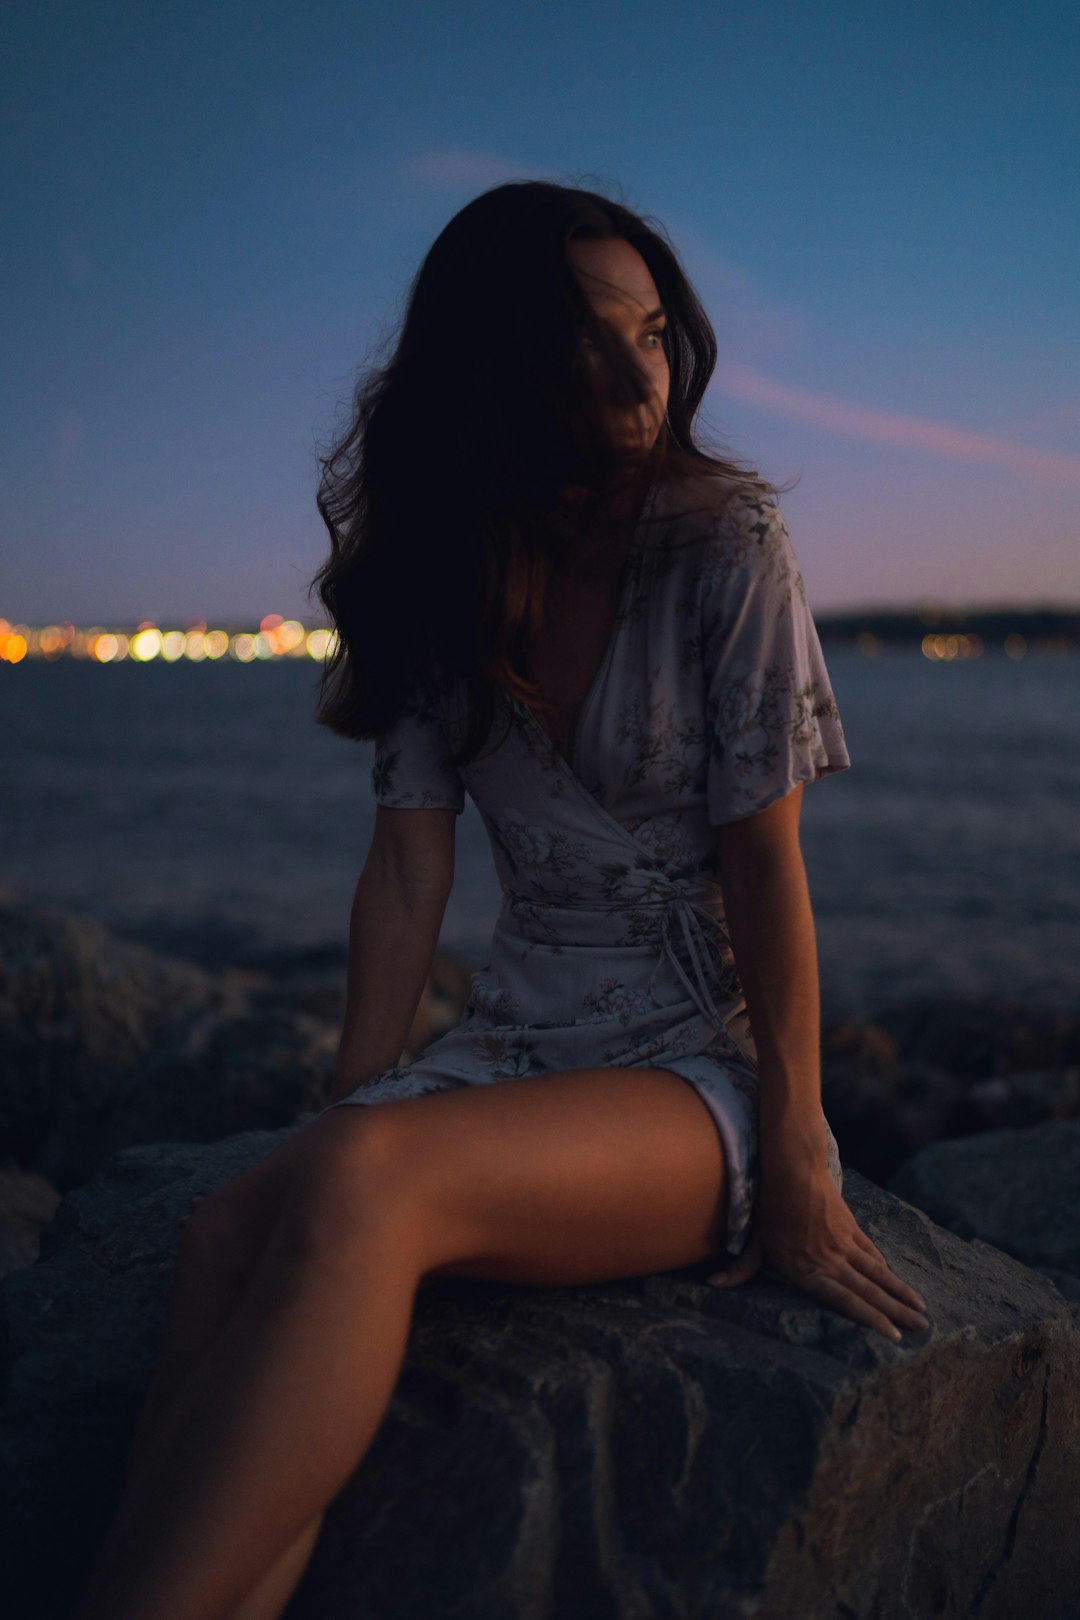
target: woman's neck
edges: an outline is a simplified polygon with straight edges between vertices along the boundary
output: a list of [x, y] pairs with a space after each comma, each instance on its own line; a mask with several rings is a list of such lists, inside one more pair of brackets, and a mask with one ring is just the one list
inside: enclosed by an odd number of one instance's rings
[[574, 535], [575, 542], [590, 548], [626, 538], [633, 528], [644, 499], [644, 493], [636, 479], [602, 496], [587, 528], [583, 530], [577, 526], [580, 514], [590, 492], [587, 486], [576, 484], [563, 485], [558, 513], [558, 527]]

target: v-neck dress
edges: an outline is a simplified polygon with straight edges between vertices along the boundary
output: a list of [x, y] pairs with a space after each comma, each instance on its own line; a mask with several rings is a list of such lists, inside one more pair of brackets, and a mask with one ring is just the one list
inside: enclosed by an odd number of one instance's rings
[[[758, 1178], [758, 1079], [756, 1049], [725, 919], [723, 888], [716, 875], [716, 828], [759, 811], [796, 788], [851, 765], [839, 715], [787, 526], [775, 500], [709, 475], [654, 485], [642, 509], [624, 569], [616, 614], [605, 655], [578, 715], [570, 758], [564, 760], [529, 707], [501, 692], [490, 735], [476, 758], [456, 771], [446, 757], [464, 735], [463, 683], [415, 688], [400, 720], [376, 742], [371, 788], [379, 805], [463, 810], [467, 792], [485, 823], [503, 896], [486, 963], [475, 973], [460, 1023], [413, 1059], [367, 1080], [333, 1107], [364, 1104], [572, 1069], [642, 1066], [670, 1069], [695, 1088], [716, 1125], [725, 1153], [729, 1192], [726, 1250], [736, 1256], [746, 1244]], [[826, 1120], [829, 1174], [842, 1187], [838, 1147]]]

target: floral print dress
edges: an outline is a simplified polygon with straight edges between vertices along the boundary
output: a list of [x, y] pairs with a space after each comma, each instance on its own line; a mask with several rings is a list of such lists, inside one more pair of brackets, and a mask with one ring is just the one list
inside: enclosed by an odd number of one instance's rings
[[[455, 771], [445, 757], [463, 733], [461, 689], [415, 690], [401, 720], [377, 742], [371, 781], [376, 802], [390, 807], [462, 809], [468, 792], [486, 825], [503, 896], [487, 963], [476, 972], [459, 1025], [430, 1044], [414, 1061], [371, 1078], [332, 1107], [363, 1104], [571, 1069], [608, 1066], [660, 1066], [681, 1076], [698, 1092], [714, 1121], [725, 1151], [729, 1191], [726, 1250], [736, 1256], [746, 1243], [757, 1181], [758, 1080], [755, 1047], [725, 920], [722, 888], [716, 877], [715, 828], [761, 810], [794, 788], [850, 766], [835, 700], [785, 521], [772, 499], [709, 476], [655, 485], [644, 505], [623, 572], [619, 603], [605, 657], [581, 708], [569, 760], [561, 757], [531, 709], [501, 693], [492, 730], [477, 759]], [[830, 1175], [843, 1185], [836, 1141], [826, 1123]]]

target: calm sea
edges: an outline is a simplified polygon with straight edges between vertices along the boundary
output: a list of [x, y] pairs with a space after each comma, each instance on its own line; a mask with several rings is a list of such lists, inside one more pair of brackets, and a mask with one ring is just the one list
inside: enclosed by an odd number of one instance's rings
[[[346, 742], [312, 722], [318, 671], [310, 663], [94, 666], [63, 660], [0, 667], [0, 730], [3, 770], [0, 810], [0, 884], [9, 894], [91, 913], [116, 931], [206, 963], [281, 967], [344, 961], [351, 893], [367, 849], [373, 817], [369, 785], [370, 745]], [[854, 767], [807, 788], [802, 841], [814, 900], [825, 1012], [870, 1012], [914, 994], [1019, 996], [1044, 1005], [1080, 1005], [1080, 659], [1073, 657], [931, 663], [914, 650], [873, 658], [832, 650], [827, 657]], [[444, 923], [442, 946], [481, 964], [500, 898], [483, 825], [470, 801], [459, 823], [457, 878]]]

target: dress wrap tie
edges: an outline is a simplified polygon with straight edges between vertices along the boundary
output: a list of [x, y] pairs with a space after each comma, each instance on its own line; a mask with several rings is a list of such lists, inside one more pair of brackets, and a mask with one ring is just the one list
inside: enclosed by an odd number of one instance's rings
[[[703, 1016], [719, 1030], [724, 1030], [725, 1022], [717, 1008], [709, 986], [719, 981], [723, 956], [716, 934], [718, 930], [717, 920], [707, 907], [684, 896], [667, 900], [664, 906], [661, 928], [664, 953]], [[690, 960], [692, 977], [687, 974], [676, 952], [674, 938], [677, 925], [680, 931]], [[702, 926], [702, 917], [710, 927], [708, 931]]]
[[659, 929], [654, 941], [663, 959], [667, 959], [697, 1010], [718, 1032], [726, 1030], [726, 1022], [712, 993], [723, 985], [743, 1002], [721, 915], [716, 911], [718, 889], [702, 890], [699, 884], [692, 892], [671, 893], [669, 884], [663, 896], [634, 893], [609, 899], [590, 896], [589, 900], [555, 899], [504, 889], [504, 901], [514, 914], [526, 916], [531, 912], [571, 914], [582, 919], [589, 911], [606, 915], [621, 912], [658, 911]]

